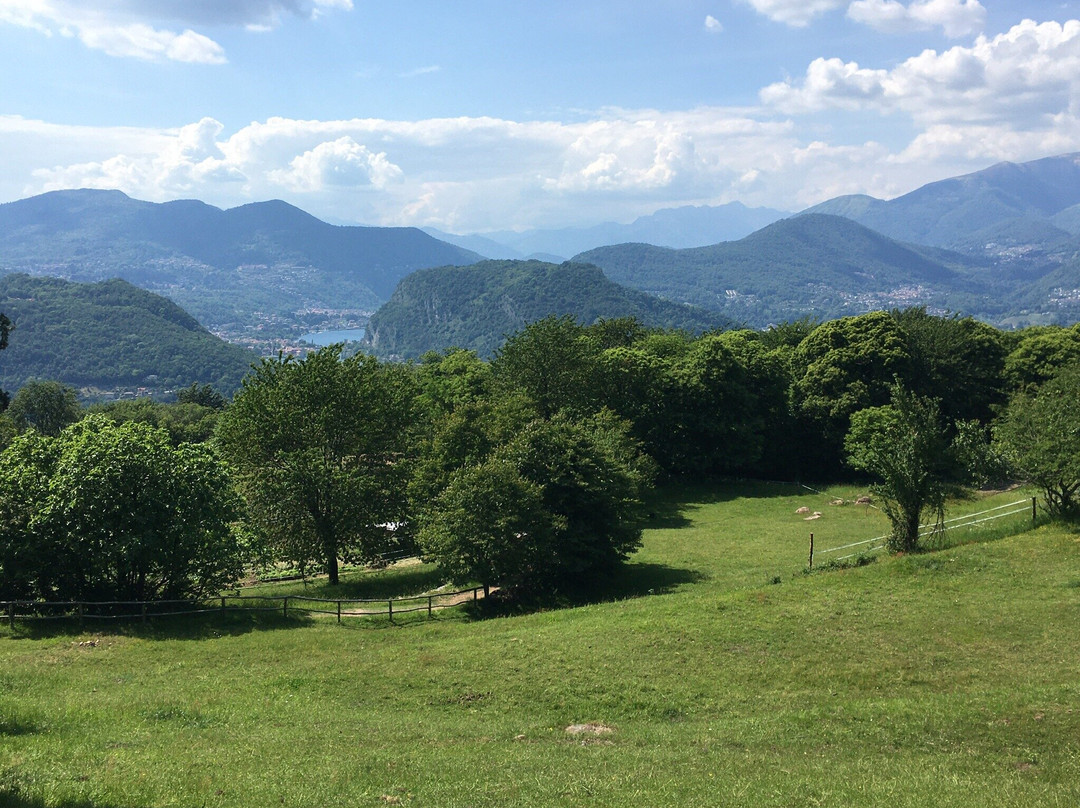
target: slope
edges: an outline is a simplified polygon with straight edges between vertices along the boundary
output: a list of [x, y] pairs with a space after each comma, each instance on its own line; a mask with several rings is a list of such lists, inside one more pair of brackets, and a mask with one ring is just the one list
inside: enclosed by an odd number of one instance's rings
[[612, 283], [597, 267], [573, 263], [557, 265], [536, 261], [486, 261], [467, 267], [446, 267], [417, 271], [403, 280], [388, 302], [371, 317], [366, 340], [371, 349], [381, 356], [416, 357], [427, 351], [456, 346], [475, 350], [482, 355], [490, 355], [508, 334], [514, 333], [527, 323], [551, 315], [573, 315], [579, 322], [592, 323], [598, 319], [632, 316], [649, 325], [699, 332], [728, 324], [724, 318], [704, 310], [662, 300]]
[[75, 283], [56, 278], [31, 277], [22, 273], [0, 277], [0, 308], [16, 325], [8, 347], [0, 356], [0, 387], [13, 392], [29, 378], [56, 380], [81, 388], [115, 389], [145, 387], [155, 392], [196, 383], [211, 384], [226, 395], [236, 389], [256, 356], [211, 334], [187, 313], [167, 299], [117, 279], [91, 284]]
[[159, 204], [134, 200], [117, 191], [76, 190], [54, 192], [0, 206], [0, 270], [52, 275], [80, 281], [97, 281], [119, 276], [143, 288], [161, 292], [191, 311], [205, 325], [224, 330], [274, 326], [282, 333], [319, 324], [304, 312], [373, 310], [408, 272], [427, 266], [473, 263], [479, 255], [439, 241], [414, 228], [344, 227], [329, 225], [280, 200], [255, 203], [224, 211], [192, 199]]
[[597, 264], [614, 281], [673, 300], [699, 305], [757, 327], [811, 313], [824, 317], [841, 316], [889, 306], [920, 304], [940, 305], [990, 296], [967, 276], [976, 266], [962, 256], [904, 245], [842, 217], [810, 214], [777, 222], [741, 240], [694, 249], [672, 250], [637, 244], [616, 245], [583, 253], [574, 260]]
[[[1032, 222], [1041, 222], [1048, 226], [1044, 236], [1057, 240], [1074, 225], [1075, 216], [1064, 212], [1080, 203], [1080, 153], [1045, 158], [1021, 164], [1003, 162], [977, 172], [928, 184], [900, 197], [886, 201], [860, 196], [838, 197], [810, 208], [803, 213], [820, 213], [845, 216], [895, 239], [923, 244], [973, 251], [1043, 243], [1032, 229]], [[992, 227], [994, 234], [989, 245], [986, 231]]]

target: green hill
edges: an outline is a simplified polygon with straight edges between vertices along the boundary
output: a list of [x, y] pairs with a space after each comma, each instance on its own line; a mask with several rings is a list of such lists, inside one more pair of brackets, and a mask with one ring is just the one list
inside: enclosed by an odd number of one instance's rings
[[480, 256], [431, 237], [416, 228], [345, 227], [329, 225], [282, 201], [259, 202], [224, 211], [193, 199], [159, 204], [133, 200], [118, 191], [75, 190], [54, 192], [0, 206], [0, 271], [46, 275], [86, 282], [118, 277], [171, 298], [212, 329], [239, 334], [254, 327], [285, 335], [296, 329], [310, 330], [321, 325], [320, 311], [370, 312], [389, 296], [400, 279], [420, 267], [473, 263]]
[[825, 318], [859, 313], [878, 308], [919, 304], [946, 306], [961, 299], [988, 297], [970, 275], [979, 266], [963, 256], [899, 243], [843, 217], [809, 214], [776, 222], [741, 240], [692, 249], [672, 250], [641, 244], [616, 245], [582, 253], [574, 259], [599, 265], [612, 280], [669, 299], [698, 305], [758, 327], [812, 313]]
[[8, 348], [0, 354], [0, 387], [13, 392], [30, 378], [58, 380], [79, 388], [115, 389], [144, 387], [156, 391], [189, 385], [193, 382], [212, 385], [225, 394], [234, 391], [256, 357], [240, 347], [225, 342], [204, 329], [192, 316], [170, 301], [119, 279], [89, 284], [17, 274], [0, 277], [0, 308], [15, 324]]
[[389, 301], [372, 316], [365, 341], [380, 356], [417, 357], [425, 352], [455, 346], [474, 350], [483, 355], [490, 355], [506, 337], [528, 323], [550, 315], [571, 315], [584, 324], [600, 319], [633, 316], [647, 325], [700, 332], [730, 324], [725, 318], [699, 308], [668, 302], [612, 283], [597, 267], [578, 263], [551, 264], [538, 261], [486, 261], [467, 267], [442, 267], [415, 272], [401, 282]]

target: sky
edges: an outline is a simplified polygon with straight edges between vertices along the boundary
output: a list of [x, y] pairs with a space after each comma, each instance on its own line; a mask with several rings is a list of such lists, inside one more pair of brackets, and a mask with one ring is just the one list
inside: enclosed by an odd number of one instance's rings
[[457, 233], [628, 222], [662, 208], [734, 202], [794, 211], [842, 194], [863, 193], [890, 199], [925, 183], [1009, 162], [1080, 151], [1080, 0], [549, 0], [543, 3], [463, 0], [0, 0], [0, 203], [64, 188], [109, 188], [152, 202], [192, 197], [222, 207], [280, 198], [335, 224], [430, 226]]

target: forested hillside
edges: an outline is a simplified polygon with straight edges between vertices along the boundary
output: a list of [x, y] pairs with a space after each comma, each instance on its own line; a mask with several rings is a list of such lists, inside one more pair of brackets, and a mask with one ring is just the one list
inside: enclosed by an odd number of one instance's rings
[[199, 382], [229, 393], [236, 388], [256, 357], [248, 351], [217, 338], [172, 301], [117, 279], [90, 284], [75, 283], [59, 279], [14, 274], [0, 277], [0, 308], [15, 324], [8, 347], [0, 356], [0, 387], [15, 391], [29, 378], [57, 380], [79, 388], [150, 388], [158, 392]]
[[758, 328], [809, 314], [826, 318], [900, 305], [923, 304], [966, 311], [977, 305], [989, 305], [992, 295], [970, 274], [977, 264], [964, 256], [897, 242], [840, 216], [808, 215], [779, 221], [743, 239], [695, 249], [671, 250], [640, 244], [625, 244], [588, 251], [574, 259], [599, 265], [612, 280], [672, 300], [696, 304]]
[[430, 350], [460, 347], [490, 356], [505, 338], [531, 322], [550, 316], [568, 315], [585, 324], [604, 318], [634, 317], [648, 326], [671, 329], [683, 329], [695, 333], [730, 325], [728, 319], [703, 309], [666, 301], [622, 286], [609, 280], [597, 267], [579, 263], [550, 264], [538, 261], [485, 261], [469, 267], [444, 267], [419, 271], [403, 279], [389, 301], [372, 316], [365, 341], [380, 356], [417, 357]]

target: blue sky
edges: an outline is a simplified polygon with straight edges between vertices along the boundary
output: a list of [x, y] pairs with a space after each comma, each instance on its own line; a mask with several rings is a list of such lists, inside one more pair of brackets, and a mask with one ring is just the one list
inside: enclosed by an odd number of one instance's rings
[[278, 197], [334, 222], [428, 225], [459, 232], [627, 221], [662, 207], [736, 201], [793, 211], [845, 192], [892, 197], [930, 181], [998, 163], [1080, 150], [1080, 2], [964, 0], [551, 0], [545, 3], [330, 0], [0, 0], [0, 202], [65, 187], [118, 188], [141, 199], [199, 198], [224, 207]]

